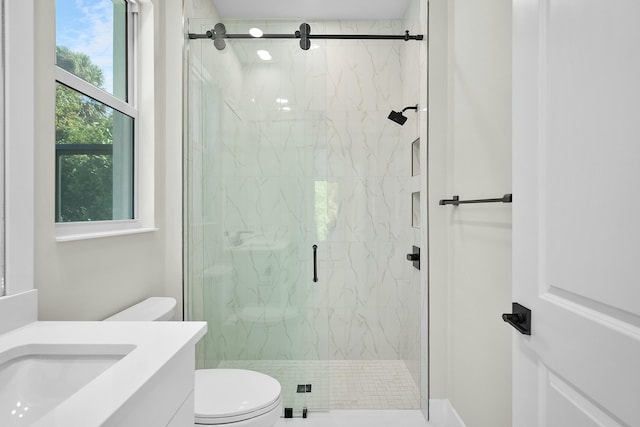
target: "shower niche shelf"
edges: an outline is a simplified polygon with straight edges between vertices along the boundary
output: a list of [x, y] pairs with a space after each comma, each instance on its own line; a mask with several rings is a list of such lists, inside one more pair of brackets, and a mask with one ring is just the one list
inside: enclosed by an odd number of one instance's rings
[[412, 195], [412, 228], [420, 228], [421, 217], [420, 206], [420, 192], [413, 192]]
[[418, 138], [412, 142], [411, 156], [412, 156], [411, 160], [411, 164], [412, 168], [411, 173], [412, 176], [420, 176], [420, 138]]
[[420, 138], [416, 138], [411, 144], [411, 186], [412, 190], [411, 197], [411, 204], [412, 220], [411, 224], [413, 228], [419, 229], [421, 224], [420, 184], [419, 177], [421, 174], [421, 161], [420, 163], [421, 153]]

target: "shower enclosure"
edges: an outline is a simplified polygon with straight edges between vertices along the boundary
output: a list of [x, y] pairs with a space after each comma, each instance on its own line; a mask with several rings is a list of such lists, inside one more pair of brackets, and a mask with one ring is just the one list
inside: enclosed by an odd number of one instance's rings
[[[405, 258], [420, 233], [412, 225], [412, 144], [418, 135], [417, 114], [407, 114], [411, 122], [402, 127], [386, 119], [389, 110], [406, 104], [402, 67], [413, 62], [419, 50], [390, 41], [311, 40], [306, 51], [294, 40], [249, 39], [227, 40], [222, 51], [209, 39], [189, 40], [186, 51], [185, 220], [185, 291], [188, 320], [207, 320], [208, 332], [198, 348], [198, 368], [226, 367], [252, 369], [274, 376], [281, 382], [284, 408], [292, 408], [294, 417], [313, 410], [373, 408], [384, 409], [418, 408], [420, 404], [420, 297], [419, 274]], [[314, 33], [404, 33], [403, 22], [311, 22]], [[258, 28], [265, 33], [292, 33], [301, 23], [290, 21], [225, 21], [226, 32], [240, 34]], [[189, 33], [205, 33], [218, 23], [209, 19], [190, 19]]]

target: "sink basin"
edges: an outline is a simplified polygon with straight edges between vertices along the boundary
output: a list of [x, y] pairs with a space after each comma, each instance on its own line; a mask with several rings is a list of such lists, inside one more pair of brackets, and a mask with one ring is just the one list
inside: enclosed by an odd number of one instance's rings
[[30, 344], [12, 348], [0, 354], [0, 425], [8, 427], [30, 425], [83, 387], [120, 360], [136, 347], [132, 345], [72, 345]]

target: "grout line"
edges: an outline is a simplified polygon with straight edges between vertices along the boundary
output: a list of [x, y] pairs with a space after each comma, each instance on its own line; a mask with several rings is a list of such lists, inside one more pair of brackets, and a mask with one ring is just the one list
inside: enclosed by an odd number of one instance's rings
[[[306, 405], [310, 410], [355, 409], [418, 409], [420, 404], [420, 393], [403, 360], [365, 361], [357, 360], [306, 361], [299, 360], [229, 360], [220, 362], [218, 368], [239, 368], [256, 370], [274, 377], [282, 384], [283, 405]], [[308, 396], [296, 392], [297, 384], [313, 384], [313, 392]]]

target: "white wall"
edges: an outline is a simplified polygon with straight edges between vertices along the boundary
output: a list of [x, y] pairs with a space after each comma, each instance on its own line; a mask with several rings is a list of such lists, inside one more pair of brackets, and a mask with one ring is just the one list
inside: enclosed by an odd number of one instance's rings
[[158, 33], [162, 34], [160, 45], [155, 51], [160, 53], [156, 74], [156, 107], [163, 106], [160, 110], [161, 117], [156, 124], [156, 134], [159, 141], [164, 139], [163, 156], [159, 156], [164, 165], [157, 174], [158, 184], [163, 190], [163, 203], [158, 209], [158, 221], [162, 220], [166, 231], [164, 237], [164, 294], [177, 299], [179, 308], [177, 316], [181, 317], [183, 291], [182, 287], [183, 221], [182, 193], [183, 165], [182, 149], [183, 145], [183, 131], [182, 127], [183, 111], [182, 105], [183, 95], [183, 20], [182, 16], [183, 0], [155, 0], [160, 10], [161, 20]]
[[5, 151], [4, 155], [5, 193], [4, 227], [5, 231], [6, 295], [16, 294], [33, 289], [33, 242], [34, 238], [33, 221], [34, 201], [33, 197], [34, 145], [34, 88], [32, 84], [34, 73], [33, 43], [34, 39], [33, 1], [22, 1], [12, 0], [4, 2], [4, 22], [5, 50], [4, 77], [5, 81], [4, 92], [5, 112], [4, 123]]
[[0, 334], [37, 320], [37, 291], [33, 289], [34, 263], [33, 249], [34, 245], [34, 127], [35, 92], [33, 87], [34, 71], [34, 2], [22, 0], [1, 1], [3, 18], [0, 42], [2, 49], [2, 68], [0, 75], [2, 82], [0, 111], [2, 118], [0, 141], [2, 146], [0, 172], [3, 176], [2, 184], [4, 188], [1, 224], [3, 229], [0, 244], [4, 246], [2, 251], [3, 285], [0, 289]]
[[429, 320], [429, 377], [430, 399], [447, 399], [448, 346], [447, 341], [449, 327], [447, 316], [448, 299], [447, 295], [448, 283], [447, 273], [448, 267], [448, 236], [447, 215], [448, 211], [438, 206], [438, 197], [448, 196], [447, 181], [448, 84], [448, 24], [448, 2], [444, 0], [429, 0], [429, 30], [428, 37], [429, 43], [428, 160], [428, 189], [429, 199], [428, 212], [429, 234], [429, 306], [428, 310]]
[[[151, 295], [171, 295], [177, 298], [181, 309], [181, 141], [182, 63], [181, 0], [158, 1], [142, 2], [140, 31], [155, 38], [155, 48], [140, 50], [143, 56], [141, 85], [144, 91], [141, 97], [141, 138], [145, 145], [141, 152], [140, 166], [145, 170], [139, 186], [145, 195], [142, 210], [143, 214], [152, 213], [151, 222], [159, 230], [148, 233], [56, 243], [54, 217], [54, 115], [55, 107], [54, 62], [55, 42], [54, 1], [36, 1], [36, 149], [35, 282], [39, 292], [39, 319], [44, 320], [99, 320]], [[153, 106], [156, 111], [147, 114]]]
[[511, 206], [504, 204], [453, 206], [437, 206], [438, 200], [455, 195], [465, 198], [493, 198], [511, 192], [511, 5], [509, 0], [474, 1], [470, 0], [441, 1], [431, 0], [430, 76], [430, 231], [431, 385], [432, 397], [448, 399], [469, 427], [491, 427], [510, 426], [511, 419], [511, 330], [501, 321], [500, 314], [509, 311], [511, 299]]

